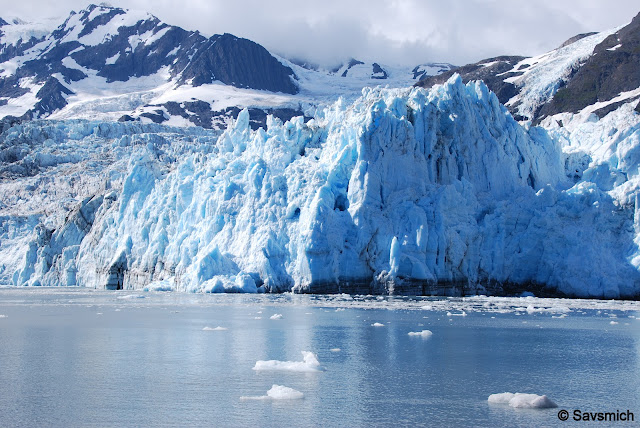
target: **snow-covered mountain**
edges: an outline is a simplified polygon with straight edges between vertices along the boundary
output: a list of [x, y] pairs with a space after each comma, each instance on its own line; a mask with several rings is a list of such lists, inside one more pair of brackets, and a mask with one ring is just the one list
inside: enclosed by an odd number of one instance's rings
[[[575, 38], [556, 50], [536, 58], [498, 57], [448, 72], [448, 64], [427, 65], [405, 70], [352, 60], [330, 71], [275, 57], [256, 45], [228, 35], [205, 38], [120, 9], [91, 6], [1, 65], [4, 88], [19, 95], [6, 97], [6, 109], [32, 105], [33, 120], [10, 124], [0, 137], [0, 283], [16, 285], [76, 285], [93, 287], [196, 291], [271, 291], [426, 294], [492, 293], [506, 295], [530, 290], [539, 295], [620, 298], [640, 298], [640, 121], [633, 86], [596, 91], [597, 102], [579, 103], [590, 76], [601, 67], [611, 67], [597, 78], [608, 88], [620, 79], [614, 69], [636, 53], [631, 26]], [[226, 43], [274, 65], [266, 82], [291, 82], [289, 89], [256, 89], [254, 78], [222, 80], [219, 69], [234, 70], [233, 62], [243, 58], [225, 59]], [[67, 104], [36, 114], [35, 106], [50, 92]], [[436, 78], [422, 80], [429, 89], [410, 87], [423, 72], [445, 76], [444, 83], [431, 85]], [[405, 87], [362, 89], [363, 82], [394, 82]], [[265, 114], [289, 108], [287, 122]], [[135, 66], [138, 50], [151, 58], [148, 64]], [[610, 64], [602, 51], [625, 54]], [[127, 60], [126, 72], [104, 70]], [[250, 116], [259, 115], [265, 126], [256, 130]], [[95, 49], [97, 59], [83, 60], [86, 49]], [[482, 77], [485, 83], [466, 80]]]
[[[222, 128], [245, 107], [251, 108], [254, 128], [265, 123], [268, 112], [286, 120], [298, 114], [312, 114], [319, 102], [335, 99], [341, 95], [354, 100], [364, 86], [383, 83], [395, 86], [409, 86], [422, 75], [416, 71], [432, 74], [449, 70], [452, 66], [445, 64], [418, 66], [414, 69], [391, 68], [374, 63], [376, 72], [369, 75], [355, 72], [338, 74], [330, 71], [310, 70], [273, 55], [261, 46], [251, 41], [226, 34], [209, 37], [166, 24], [147, 13], [106, 6], [92, 5], [77, 13], [73, 12], [61, 25], [51, 32], [0, 31], [0, 117], [12, 116], [4, 120], [14, 124], [17, 118], [27, 119], [40, 118], [58, 119], [85, 118], [108, 120], [137, 120], [183, 126], [194, 125], [210, 128]], [[25, 27], [5, 25], [1, 28]]]
[[608, 31], [582, 34], [572, 37], [555, 50], [535, 57], [505, 56], [486, 59], [473, 64], [469, 64], [435, 76], [428, 77], [418, 82], [416, 86], [427, 87], [446, 81], [454, 72], [460, 74], [464, 81], [483, 80], [517, 119], [524, 123], [539, 123], [548, 117], [561, 113], [578, 113], [597, 104], [597, 108], [592, 110], [598, 117], [602, 117], [622, 104], [640, 99], [640, 13], [628, 25]]

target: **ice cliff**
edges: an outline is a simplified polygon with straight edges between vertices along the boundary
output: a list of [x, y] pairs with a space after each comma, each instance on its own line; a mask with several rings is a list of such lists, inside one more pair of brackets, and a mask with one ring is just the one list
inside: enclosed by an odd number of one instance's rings
[[566, 157], [559, 144], [540, 128], [523, 129], [482, 82], [465, 84], [455, 75], [447, 83], [425, 90], [366, 89], [353, 105], [339, 101], [306, 123], [300, 117], [284, 123], [269, 118], [267, 130], [251, 131], [246, 110], [223, 134], [196, 128], [174, 128], [152, 125], [71, 121], [26, 123], [5, 132], [0, 154], [5, 164], [0, 185], [0, 279], [14, 285], [77, 285], [89, 287], [171, 289], [190, 291], [266, 291], [388, 293], [418, 294], [501, 293], [529, 290], [585, 297], [637, 297], [640, 293], [636, 235], [640, 230], [635, 197], [619, 198], [590, 177], [607, 173], [600, 170], [575, 179], [566, 172], [580, 156]]

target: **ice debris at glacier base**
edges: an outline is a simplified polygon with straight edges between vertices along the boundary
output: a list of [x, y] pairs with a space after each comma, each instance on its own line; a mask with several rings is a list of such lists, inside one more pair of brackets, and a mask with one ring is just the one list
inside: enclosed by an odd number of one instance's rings
[[[102, 288], [153, 289], [216, 292], [252, 292], [269, 291], [437, 294], [501, 292], [502, 284], [521, 289], [545, 287], [570, 296], [603, 297], [637, 296], [640, 291], [640, 273], [628, 258], [639, 250], [634, 240], [634, 210], [621, 205], [595, 183], [582, 180], [574, 183], [566, 177], [562, 150], [540, 127], [526, 130], [518, 125], [483, 83], [463, 84], [457, 75], [443, 85], [426, 90], [363, 89], [363, 96], [351, 105], [339, 101], [305, 124], [300, 117], [284, 123], [270, 118], [267, 130], [251, 131], [246, 110], [222, 135], [202, 130], [159, 129], [127, 135], [127, 124], [72, 122], [55, 122], [56, 133], [41, 138], [30, 155], [37, 166], [36, 178], [52, 172], [37, 156], [51, 152], [73, 135], [79, 146], [93, 146], [93, 154], [54, 162], [57, 174], [64, 167], [91, 166], [84, 199], [71, 210], [52, 195], [39, 196], [47, 210], [24, 216], [18, 208], [3, 219], [1, 276], [15, 285], [76, 285]], [[39, 124], [26, 124], [9, 132], [14, 140], [32, 142]], [[13, 186], [28, 183], [28, 170]], [[95, 152], [112, 160], [100, 164]], [[5, 182], [2, 198], [11, 198]], [[83, 136], [92, 126], [102, 129]]]

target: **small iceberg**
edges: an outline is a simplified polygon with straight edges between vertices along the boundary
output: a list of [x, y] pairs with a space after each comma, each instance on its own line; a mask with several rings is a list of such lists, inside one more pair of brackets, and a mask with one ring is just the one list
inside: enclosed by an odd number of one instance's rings
[[274, 384], [271, 389], [267, 391], [267, 395], [261, 396], [244, 396], [240, 397], [240, 400], [288, 400], [303, 399], [305, 395], [301, 392], [289, 387]]
[[423, 338], [427, 338], [432, 336], [434, 334], [429, 330], [423, 330], [419, 332], [409, 332], [408, 335], [411, 336], [418, 336]]
[[504, 392], [506, 393], [493, 394], [488, 397], [488, 402], [492, 404], [507, 404], [511, 407], [518, 408], [535, 408], [539, 409], [548, 408], [555, 408], [559, 406], [545, 395], [541, 395], [521, 393], [514, 393]]
[[120, 300], [127, 300], [142, 299], [146, 298], [146, 296], [138, 294], [129, 294], [131, 295], [118, 296], [117, 299]]
[[314, 372], [323, 371], [323, 368], [321, 367], [316, 355], [308, 351], [301, 351], [304, 360], [300, 362], [294, 361], [263, 360], [257, 361], [253, 369], [257, 371], [279, 371], [302, 372]]
[[224, 331], [229, 330], [225, 327], [218, 326], [216, 327], [209, 327], [207, 326], [202, 329], [204, 331]]

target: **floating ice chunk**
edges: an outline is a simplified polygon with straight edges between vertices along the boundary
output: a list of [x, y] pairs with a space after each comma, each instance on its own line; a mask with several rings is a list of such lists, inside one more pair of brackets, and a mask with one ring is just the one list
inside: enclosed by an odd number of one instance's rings
[[433, 306], [431, 305], [424, 305], [420, 307], [422, 308], [420, 309], [425, 310], [433, 310]]
[[219, 326], [215, 327], [212, 327], [206, 326], [201, 330], [206, 331], [224, 331], [228, 330], [228, 328]]
[[611, 321], [610, 323], [611, 325], [615, 325], [619, 324], [619, 323], [615, 321]]
[[332, 352], [339, 352], [342, 350], [339, 348], [333, 348], [329, 350]]
[[539, 307], [537, 308], [532, 305], [530, 305], [526, 308], [526, 312], [529, 314], [538, 313], [567, 313], [571, 311], [568, 307], [562, 306], [551, 307], [549, 308]]
[[281, 314], [273, 314], [270, 318], [270, 319], [275, 320], [277, 320], [282, 319], [283, 315]]
[[449, 317], [454, 316], [459, 316], [466, 317], [467, 315], [468, 314], [464, 311], [460, 312], [462, 313], [457, 313], [447, 312], [447, 316]]
[[300, 399], [304, 398], [304, 394], [301, 392], [289, 387], [274, 384], [271, 389], [267, 392], [267, 396], [271, 398], [276, 400], [287, 399]]
[[274, 384], [271, 389], [267, 391], [267, 395], [261, 396], [243, 396], [239, 398], [242, 400], [284, 400], [303, 399], [305, 395], [301, 392], [289, 387]]
[[147, 297], [142, 295], [136, 294], [132, 294], [130, 295], [118, 296], [117, 299], [120, 300], [124, 300], [143, 299]]
[[488, 402], [494, 404], [507, 404], [511, 407], [518, 408], [553, 408], [558, 407], [554, 402], [545, 395], [541, 395], [521, 393], [514, 393], [504, 392], [506, 393], [493, 394], [488, 397]]
[[315, 372], [324, 370], [320, 365], [316, 355], [308, 351], [302, 351], [303, 361], [301, 362], [270, 360], [265, 361], [261, 360], [257, 361], [253, 369], [257, 371], [280, 371], [303, 372]]
[[419, 332], [409, 332], [408, 335], [411, 336], [421, 336], [419, 337], [426, 338], [431, 337], [433, 333], [429, 330], [423, 330]]
[[0, 318], [7, 318], [7, 315], [1, 314], [0, 313]]
[[161, 280], [163, 281], [155, 281], [144, 287], [143, 290], [149, 292], [147, 291], [165, 292], [174, 291], [174, 288], [171, 281], [165, 280]]
[[372, 324], [371, 325], [371, 326], [376, 327], [384, 327], [385, 325], [381, 323], [377, 322], [376, 322]]

